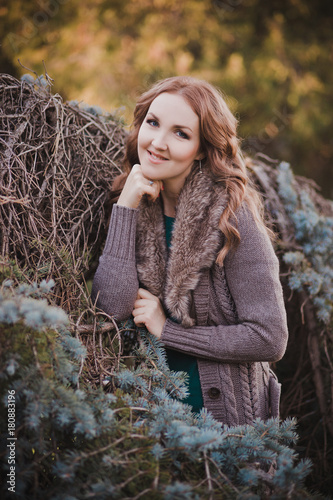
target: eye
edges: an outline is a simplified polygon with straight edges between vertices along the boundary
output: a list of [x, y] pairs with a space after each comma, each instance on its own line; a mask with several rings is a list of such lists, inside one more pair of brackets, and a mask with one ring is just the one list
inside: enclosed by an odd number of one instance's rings
[[153, 119], [147, 119], [146, 122], [150, 125], [154, 127], [157, 127], [158, 125], [158, 124], [157, 120]]
[[179, 137], [186, 139], [189, 139], [189, 137], [186, 133], [181, 130], [177, 130], [176, 133]]

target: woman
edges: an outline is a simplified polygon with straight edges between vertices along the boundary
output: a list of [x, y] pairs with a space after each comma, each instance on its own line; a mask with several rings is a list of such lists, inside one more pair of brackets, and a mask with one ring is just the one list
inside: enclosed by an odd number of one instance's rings
[[149, 332], [161, 340], [167, 351], [170, 368], [187, 371], [190, 379], [188, 402], [196, 412], [203, 406], [218, 420], [228, 425], [249, 424], [257, 417], [264, 419], [278, 415], [280, 385], [269, 368], [269, 362], [278, 360], [283, 356], [287, 341], [287, 325], [282, 291], [279, 279], [279, 264], [261, 216], [259, 197], [249, 184], [236, 133], [236, 121], [219, 91], [206, 82], [187, 77], [173, 77], [159, 82], [141, 96], [135, 109], [133, 128], [128, 140], [124, 163], [125, 174], [115, 181], [115, 194], [121, 194], [113, 208], [106, 244], [94, 279], [92, 295], [99, 307], [119, 320], [124, 320], [132, 314], [137, 325], [145, 325]]

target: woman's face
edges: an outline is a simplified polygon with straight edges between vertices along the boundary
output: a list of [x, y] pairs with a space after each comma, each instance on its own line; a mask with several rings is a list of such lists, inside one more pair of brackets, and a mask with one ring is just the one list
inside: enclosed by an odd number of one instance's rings
[[144, 177], [154, 180], [176, 181], [177, 186], [182, 186], [191, 169], [193, 162], [200, 157], [200, 145], [199, 118], [182, 96], [169, 93], [162, 93], [154, 99], [140, 128], [138, 136], [138, 154]]

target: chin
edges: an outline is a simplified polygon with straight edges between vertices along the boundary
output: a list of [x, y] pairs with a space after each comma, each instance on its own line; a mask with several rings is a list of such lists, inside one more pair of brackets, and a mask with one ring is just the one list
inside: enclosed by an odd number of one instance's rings
[[155, 180], [160, 180], [161, 178], [161, 172], [158, 172], [155, 166], [142, 166], [142, 164], [141, 163], [142, 168], [142, 172], [144, 176], [150, 179]]

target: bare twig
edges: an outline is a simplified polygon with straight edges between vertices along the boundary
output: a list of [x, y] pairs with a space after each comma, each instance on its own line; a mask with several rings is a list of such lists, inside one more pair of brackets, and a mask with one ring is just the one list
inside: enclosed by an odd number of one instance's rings
[[121, 171], [121, 160], [127, 133], [110, 115], [103, 119], [77, 107], [64, 103], [59, 95], [51, 95], [50, 90], [53, 80], [44, 69], [47, 88], [43, 88], [37, 73], [35, 84], [19, 81], [9, 75], [0, 75], [0, 91], [2, 107], [0, 133], [0, 151], [1, 157], [0, 180], [0, 251], [4, 257], [15, 256], [19, 269], [30, 269], [26, 279], [31, 282], [52, 277], [56, 284], [53, 295], [53, 302], [73, 314], [82, 309], [85, 299], [80, 284], [85, 274], [90, 273], [91, 261], [98, 254], [105, 238], [110, 209], [107, 204], [114, 177]]

